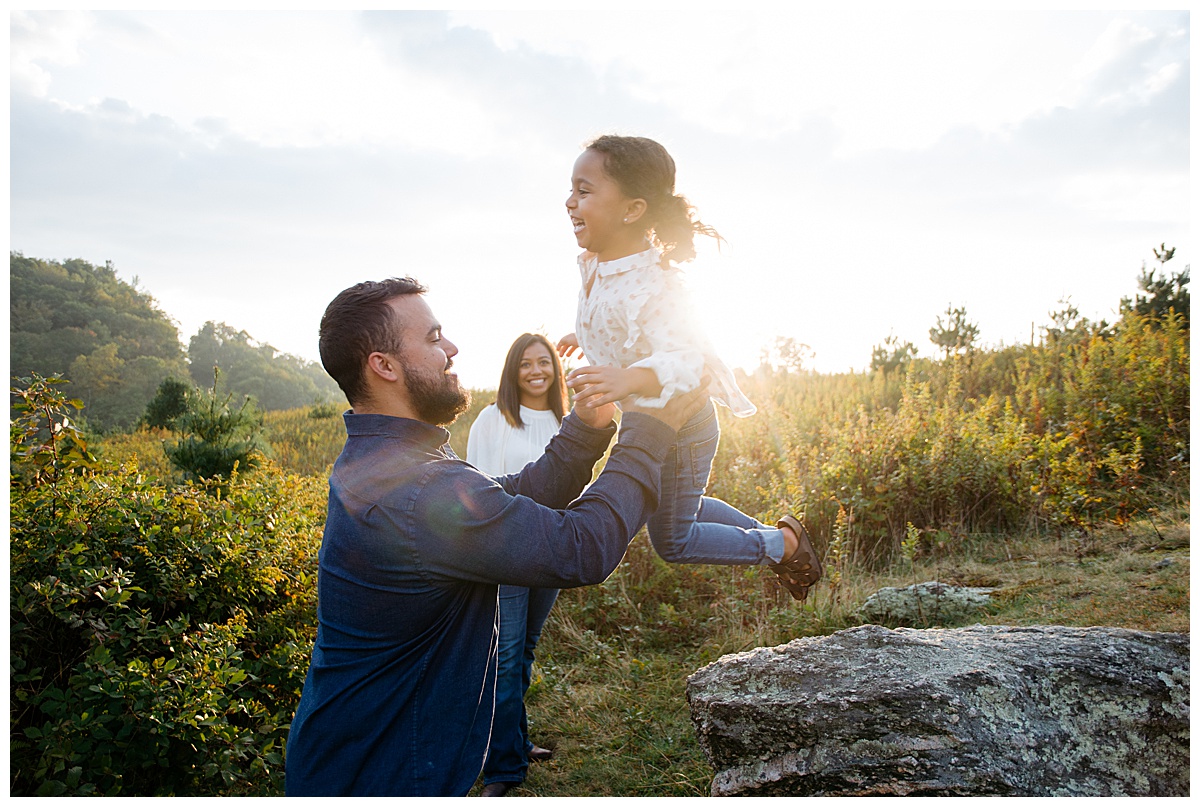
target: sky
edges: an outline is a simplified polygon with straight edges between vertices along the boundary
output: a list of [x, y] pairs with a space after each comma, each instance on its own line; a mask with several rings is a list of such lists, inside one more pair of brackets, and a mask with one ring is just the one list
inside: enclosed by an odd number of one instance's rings
[[248, 12], [18, 11], [10, 12], [10, 248], [35, 258], [111, 263], [177, 323], [184, 343], [208, 320], [224, 322], [282, 351], [316, 361], [319, 316], [337, 292], [362, 280], [411, 275], [429, 287], [429, 303], [460, 352], [455, 363], [464, 385], [494, 389], [508, 345], [523, 331], [543, 331], [554, 340], [574, 329], [579, 253], [564, 207], [572, 165], [586, 141], [605, 133], [651, 136], [669, 149], [678, 166], [677, 187], [727, 242], [719, 251], [707, 238], [687, 272], [695, 308], [726, 363], [752, 370], [778, 336], [810, 346], [809, 367], [826, 373], [866, 369], [874, 346], [891, 336], [936, 356], [928, 331], [950, 306], [964, 308], [986, 346], [1027, 342], [1068, 299], [1086, 318], [1110, 320], [1161, 242], [1178, 250], [1167, 271], [1190, 265], [1190, 17], [1188, 11], [948, 11], [869, 3], [838, 11], [818, 8], [689, 11], [618, 4], [605, 10]]

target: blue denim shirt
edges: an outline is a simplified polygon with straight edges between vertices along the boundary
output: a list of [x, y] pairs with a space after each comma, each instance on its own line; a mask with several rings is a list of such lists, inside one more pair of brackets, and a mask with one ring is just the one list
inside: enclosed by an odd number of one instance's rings
[[311, 663], [287, 744], [287, 795], [466, 795], [482, 768], [494, 709], [498, 583], [562, 589], [601, 582], [616, 568], [634, 534], [658, 505], [660, 467], [675, 434], [657, 419], [629, 412], [601, 477], [579, 497], [614, 430], [589, 428], [571, 413], [541, 459], [511, 476], [491, 478], [453, 455], [445, 429], [414, 420], [349, 412], [344, 416], [349, 438], [331, 473], [328, 514], [319, 556], [317, 634]]

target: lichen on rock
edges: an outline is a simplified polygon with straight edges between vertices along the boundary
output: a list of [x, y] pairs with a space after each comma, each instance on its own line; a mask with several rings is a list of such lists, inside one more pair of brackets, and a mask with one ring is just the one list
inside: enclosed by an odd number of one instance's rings
[[946, 630], [890, 629], [869, 624], [837, 633], [727, 656], [694, 673], [688, 680], [688, 697], [701, 745], [715, 771], [713, 795], [1008, 795], [1179, 796], [1189, 793], [1189, 643], [1186, 635], [1103, 628], [977, 626]]
[[859, 613], [866, 622], [897, 627], [948, 626], [969, 619], [989, 603], [993, 588], [952, 586], [935, 581], [928, 581], [905, 587], [886, 587], [873, 594], [860, 606]]

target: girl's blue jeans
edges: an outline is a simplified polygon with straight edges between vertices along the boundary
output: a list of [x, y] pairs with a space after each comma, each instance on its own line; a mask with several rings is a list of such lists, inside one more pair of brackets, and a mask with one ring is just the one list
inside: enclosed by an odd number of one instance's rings
[[558, 589], [499, 585], [499, 640], [495, 704], [490, 745], [483, 769], [484, 783], [524, 781], [529, 762], [528, 753], [533, 746], [528, 737], [528, 725], [524, 697], [530, 685], [534, 652], [544, 624], [558, 595]]
[[763, 524], [724, 502], [704, 495], [719, 440], [719, 428], [714, 405], [710, 400], [708, 405], [682, 427], [662, 467], [661, 496], [658, 508], [647, 524], [650, 539], [658, 554], [668, 562], [686, 564], [755, 565], [780, 561], [784, 546], [782, 530]]

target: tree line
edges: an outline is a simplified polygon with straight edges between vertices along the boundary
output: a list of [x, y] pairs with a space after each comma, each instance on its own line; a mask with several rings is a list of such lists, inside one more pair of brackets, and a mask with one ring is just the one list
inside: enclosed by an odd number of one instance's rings
[[150, 295], [118, 277], [111, 261], [99, 266], [78, 258], [61, 262], [28, 257], [10, 251], [10, 378], [61, 377], [71, 381], [71, 394], [87, 403], [80, 415], [88, 428], [101, 433], [135, 428], [164, 381], [172, 379], [200, 390], [212, 388], [216, 366], [225, 391], [240, 400], [251, 399], [257, 407], [269, 411], [320, 403], [345, 401], [340, 391], [318, 364], [282, 352], [223, 322], [207, 321], [183, 348], [178, 328]]

